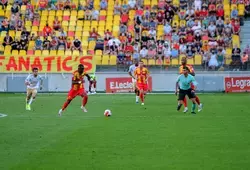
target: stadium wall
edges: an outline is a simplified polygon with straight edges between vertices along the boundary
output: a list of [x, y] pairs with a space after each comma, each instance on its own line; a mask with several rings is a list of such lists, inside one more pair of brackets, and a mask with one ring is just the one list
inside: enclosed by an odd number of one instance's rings
[[[226, 77], [250, 77], [250, 72], [204, 72], [200, 73], [197, 73], [196, 78], [198, 85], [198, 90], [202, 92], [220, 92], [225, 90], [224, 79]], [[71, 74], [41, 74], [44, 78], [44, 87], [43, 92], [66, 92], [70, 89], [71, 83]], [[26, 88], [24, 84], [24, 81], [28, 74], [0, 74], [0, 92], [25, 92]], [[157, 92], [169, 92], [174, 91], [176, 79], [178, 75], [174, 73], [152, 73], [152, 91]], [[97, 91], [101, 91], [103, 92], [106, 90], [106, 78], [124, 78], [128, 77], [128, 73], [96, 73], [97, 81]], [[119, 84], [119, 82], [113, 82], [113, 88], [124, 89], [124, 85]], [[86, 80], [85, 86], [87, 90], [88, 84]], [[128, 82], [127, 85], [131, 84], [131, 82]]]

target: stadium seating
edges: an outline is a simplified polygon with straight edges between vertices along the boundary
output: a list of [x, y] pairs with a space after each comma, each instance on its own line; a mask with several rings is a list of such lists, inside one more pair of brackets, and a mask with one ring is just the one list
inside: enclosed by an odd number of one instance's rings
[[[25, 20], [24, 26], [25, 26], [27, 30], [39, 36], [44, 40], [42, 32], [44, 27], [47, 23], [52, 27], [54, 21], [57, 16], [59, 21], [61, 21], [62, 28], [66, 31], [68, 37], [73, 41], [76, 37], [82, 41], [83, 54], [76, 50], [71, 51], [69, 50], [34, 50], [35, 45], [35, 41], [29, 41], [28, 47], [28, 51], [20, 50], [22, 51], [12, 50], [9, 45], [3, 47], [1, 43], [0, 49], [5, 55], [29, 55], [33, 54], [37, 56], [58, 55], [63, 56], [74, 55], [72, 56], [85, 55], [94, 50], [97, 42], [94, 40], [88, 41], [90, 36], [89, 31], [95, 28], [102, 37], [107, 29], [109, 29], [114, 37], [119, 38], [119, 28], [122, 15], [114, 14], [114, 8], [115, 0], [108, 0], [108, 9], [99, 11], [99, 20], [78, 20], [85, 17], [85, 11], [76, 9], [68, 10], [46, 10], [38, 11], [40, 17], [40, 21], [35, 21]], [[94, 54], [97, 65], [116, 65], [117, 56], [113, 55], [108, 55], [104, 52], [100, 50], [96, 50]], [[244, 4], [231, 4], [229, 0], [223, 0], [224, 17], [230, 17], [231, 11], [235, 8], [237, 8], [239, 12], [239, 16], [243, 16], [245, 8]], [[136, 16], [136, 10], [131, 8], [128, 12], [130, 20], [128, 24], [128, 28], [132, 28], [131, 34], [134, 35], [133, 27], [135, 23], [134, 17]], [[193, 58], [188, 59], [188, 64], [198, 65], [202, 65], [202, 56], [199, 54], [195, 54]], [[181, 20], [176, 13], [173, 17], [171, 25], [178, 28], [181, 24], [186, 25], [186, 20]], [[11, 9], [12, 5], [10, 2], [5, 10], [0, 10], [0, 17], [4, 17], [11, 18]], [[158, 5], [158, 0], [144, 0], [144, 7], [147, 6], [151, 10]], [[144, 60], [144, 62], [149, 65], [167, 65], [166, 59], [160, 63], [154, 59]], [[164, 25], [157, 25], [157, 39], [162, 36], [164, 36]], [[16, 38], [20, 39], [21, 35], [21, 31], [10, 30], [9, 35], [16, 39]], [[230, 64], [231, 58], [230, 58], [232, 47], [228, 47], [226, 50], [226, 64]], [[236, 44], [240, 48], [240, 37], [237, 35], [232, 35], [232, 44]], [[180, 64], [180, 58], [172, 58], [169, 63], [174, 66]], [[85, 0], [77, 1], [79, 0], [73, 0], [72, 2], [78, 7], [83, 4], [87, 4]], [[94, 9], [100, 9], [100, 0], [94, 0]], [[28, 5], [22, 5], [20, 9], [21, 14], [25, 14]], [[2, 42], [7, 32], [5, 31], [1, 31], [0, 40]], [[178, 7], [180, 4], [180, 0], [173, 0], [172, 4]], [[122, 5], [127, 4], [128, 0], [118, 0], [119, 4]], [[31, 0], [31, 4], [37, 9], [38, 5], [35, 0]], [[56, 36], [60, 35], [60, 31], [55, 31]], [[155, 11], [157, 12], [161, 10], [160, 9]], [[51, 37], [49, 37], [50, 41]]]

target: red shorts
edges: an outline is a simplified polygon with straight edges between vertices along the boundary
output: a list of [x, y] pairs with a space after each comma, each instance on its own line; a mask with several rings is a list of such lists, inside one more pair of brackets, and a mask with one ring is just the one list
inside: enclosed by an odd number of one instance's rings
[[79, 89], [77, 90], [71, 89], [68, 94], [68, 98], [67, 96], [68, 99], [73, 99], [77, 96], [82, 96], [86, 95], [85, 89], [81, 88], [83, 89]]
[[143, 83], [137, 83], [137, 88], [140, 90], [147, 91], [148, 89], [148, 85]]
[[191, 83], [191, 89], [195, 90], [195, 85], [194, 87], [193, 83]]

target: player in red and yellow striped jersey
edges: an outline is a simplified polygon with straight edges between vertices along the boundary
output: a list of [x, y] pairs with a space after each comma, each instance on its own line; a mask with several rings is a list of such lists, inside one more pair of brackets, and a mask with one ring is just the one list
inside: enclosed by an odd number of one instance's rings
[[72, 81], [72, 85], [71, 89], [68, 94], [67, 100], [66, 101], [62, 107], [63, 108], [59, 110], [59, 115], [60, 117], [62, 113], [67, 107], [73, 99], [77, 96], [81, 96], [83, 98], [82, 103], [81, 109], [85, 112], [87, 112], [87, 108], [86, 110], [85, 105], [86, 105], [88, 100], [88, 96], [84, 88], [84, 77], [86, 76], [89, 82], [91, 78], [89, 75], [84, 72], [84, 66], [81, 64], [78, 65], [78, 70], [76, 70], [73, 74]]
[[[183, 74], [183, 70], [184, 66], [186, 68], [188, 68], [189, 74], [192, 74], [190, 75], [195, 76], [195, 74], [194, 69], [192, 65], [187, 64], [187, 60], [186, 57], [183, 57], [181, 60], [182, 64], [179, 68], [179, 74]], [[200, 100], [198, 96], [196, 94], [196, 102], [198, 105], [198, 112], [200, 112], [201, 111], [203, 106], [201, 102], [200, 104]], [[184, 110], [185, 114], [188, 110], [187, 104], [187, 100], [188, 99], [184, 98], [183, 102], [184, 104], [184, 108], [185, 106]], [[191, 88], [194, 89], [194, 85], [192, 84], [191, 83]]]
[[141, 62], [140, 60], [139, 65], [134, 72], [134, 76], [136, 77], [134, 77], [136, 80], [136, 85], [140, 92], [140, 98], [142, 103], [140, 104], [144, 105], [144, 98], [145, 100], [144, 96], [146, 93], [148, 89], [148, 82], [149, 72], [147, 68], [143, 66], [145, 65], [144, 64], [142, 60]]

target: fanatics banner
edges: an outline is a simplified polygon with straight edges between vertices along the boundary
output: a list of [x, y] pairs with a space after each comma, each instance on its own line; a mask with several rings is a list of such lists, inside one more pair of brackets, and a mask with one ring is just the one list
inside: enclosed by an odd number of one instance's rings
[[82, 63], [85, 67], [85, 71], [88, 73], [94, 73], [96, 68], [95, 61], [93, 56], [79, 56], [81, 57], [75, 56], [27, 56], [0, 56], [0, 73], [27, 73], [32, 72], [32, 68], [36, 67], [38, 68], [40, 73], [71, 73], [77, 69], [78, 64]]
[[[116, 93], [129, 92], [133, 92], [133, 87], [132, 78], [130, 77], [121, 77], [119, 78], [106, 78], [106, 93]], [[152, 77], [149, 77], [148, 80], [148, 91], [152, 91]]]
[[225, 77], [224, 81], [225, 89], [226, 92], [250, 92], [250, 77]]

